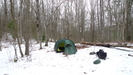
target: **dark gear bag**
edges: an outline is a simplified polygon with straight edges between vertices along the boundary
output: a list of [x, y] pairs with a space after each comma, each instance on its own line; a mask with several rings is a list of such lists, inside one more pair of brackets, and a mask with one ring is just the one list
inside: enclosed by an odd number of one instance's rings
[[96, 53], [99, 58], [100, 59], [104, 59], [105, 60], [107, 56], [107, 53], [105, 52], [101, 49]]

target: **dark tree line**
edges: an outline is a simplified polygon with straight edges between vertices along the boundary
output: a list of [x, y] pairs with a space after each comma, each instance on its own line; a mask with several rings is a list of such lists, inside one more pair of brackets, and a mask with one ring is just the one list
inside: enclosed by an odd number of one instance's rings
[[[40, 50], [42, 47], [42, 37], [45, 36], [45, 42], [46, 42], [45, 46], [48, 46], [48, 41], [56, 41], [57, 39], [64, 38], [70, 39], [74, 41], [75, 42], [79, 42], [83, 39], [88, 42], [120, 42], [133, 41], [133, 0], [1, 0], [0, 3], [0, 40], [1, 42], [3, 38], [5, 38], [5, 40], [9, 40], [9, 35], [12, 36], [14, 42], [17, 42], [22, 57], [25, 55], [29, 55], [29, 50], [30, 40], [35, 39], [40, 45]], [[21, 47], [21, 43], [25, 42], [25, 54], [22, 53]], [[0, 44], [0, 51], [1, 49], [1, 43]]]

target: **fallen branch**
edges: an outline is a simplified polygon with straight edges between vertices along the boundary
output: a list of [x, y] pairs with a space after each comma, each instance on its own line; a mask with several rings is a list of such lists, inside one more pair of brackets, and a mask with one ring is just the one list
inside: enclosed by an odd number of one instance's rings
[[128, 46], [125, 44], [121, 45], [123, 44], [116, 44], [114, 45], [113, 43], [113, 45], [105, 43], [91, 43], [85, 42], [80, 44], [91, 45], [97, 46], [110, 47], [124, 47], [131, 48], [133, 46]]
[[133, 52], [132, 50], [125, 49], [117, 48], [114, 47], [115, 49], [125, 51], [129, 52]]
[[127, 55], [133, 57], [133, 55], [129, 54]]
[[80, 44], [91, 45], [100, 46], [107, 47], [111, 47], [111, 45], [110, 44], [100, 43], [89, 43], [85, 42]]
[[128, 46], [125, 44], [121, 45], [123, 44], [113, 44], [113, 45], [105, 43], [91, 43], [85, 42], [80, 44], [88, 45], [101, 46], [110, 48], [114, 48], [118, 50], [126, 51], [129, 52], [133, 52], [133, 50], [126, 49], [118, 48], [116, 47], [123, 47], [132, 48], [132, 46]]

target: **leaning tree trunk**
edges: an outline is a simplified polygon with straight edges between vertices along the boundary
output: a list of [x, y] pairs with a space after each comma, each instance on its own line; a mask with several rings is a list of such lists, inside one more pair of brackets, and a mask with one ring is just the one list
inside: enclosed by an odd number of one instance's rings
[[22, 52], [20, 40], [19, 42], [18, 30], [17, 27], [18, 29], [17, 24], [15, 19], [14, 6], [14, 1], [12, 0], [10, 0], [10, 4], [11, 8], [10, 10], [11, 14], [14, 24], [15, 27], [13, 28], [15, 29], [14, 32], [15, 33], [18, 44], [18, 45], [20, 52], [22, 58], [24, 56]]

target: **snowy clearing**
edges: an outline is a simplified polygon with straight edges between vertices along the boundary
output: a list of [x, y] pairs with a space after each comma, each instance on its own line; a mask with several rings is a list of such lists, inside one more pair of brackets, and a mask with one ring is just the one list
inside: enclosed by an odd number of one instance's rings
[[[39, 44], [33, 44], [31, 48], [32, 52], [31, 50], [30, 56], [22, 58], [19, 58], [18, 62], [13, 62], [14, 55], [14, 51], [13, 46], [7, 43], [2, 43], [2, 47], [3, 51], [0, 51], [0, 75], [133, 75], [133, 58], [132, 56], [128, 56], [128, 54], [133, 54], [133, 52], [121, 51], [122, 50], [117, 50], [113, 48], [100, 47], [96, 46], [92, 46], [82, 49], [78, 49], [77, 53], [73, 55], [68, 55], [67, 57], [61, 53], [55, 53], [54, 50], [54, 45], [55, 43], [50, 42], [48, 47], [43, 47], [43, 49], [39, 50]], [[90, 52], [95, 51], [95, 52], [99, 50], [99, 49], [103, 49], [106, 53], [107, 51], [107, 59], [105, 60], [101, 60], [101, 63], [96, 65], [92, 62], [99, 58], [95, 55], [89, 55]], [[22, 49], [24, 50], [24, 45], [22, 45]], [[18, 56], [20, 56], [19, 51], [18, 52]], [[133, 49], [129, 49], [131, 50], [133, 51]], [[80, 45], [79, 43], [78, 45]]]

